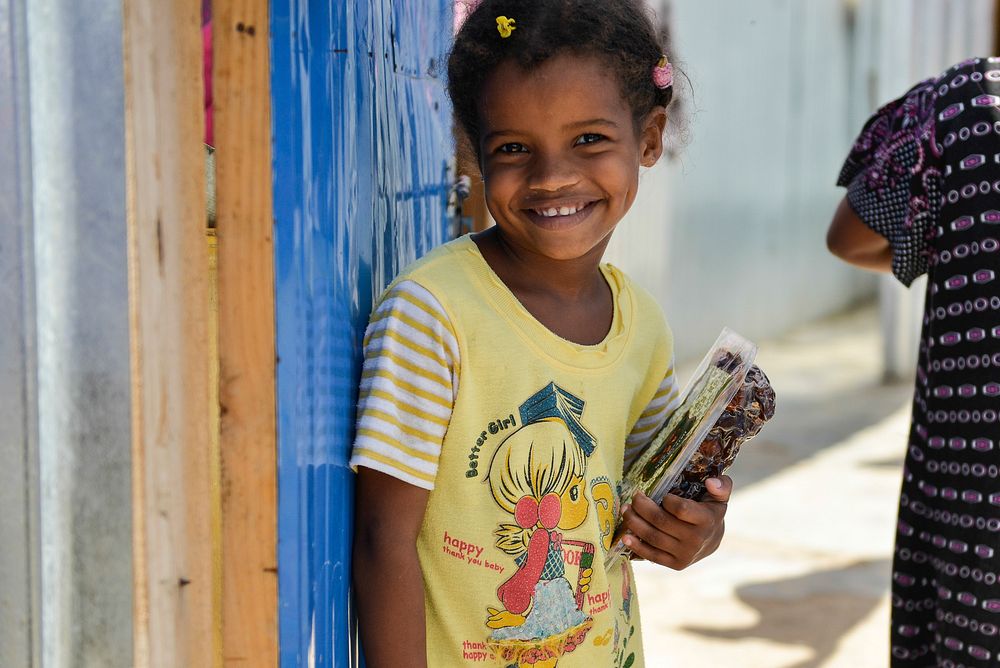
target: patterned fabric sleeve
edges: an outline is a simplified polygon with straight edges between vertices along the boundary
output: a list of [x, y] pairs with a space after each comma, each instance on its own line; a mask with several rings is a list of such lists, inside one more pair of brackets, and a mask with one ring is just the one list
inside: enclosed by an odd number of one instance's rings
[[678, 407], [680, 400], [680, 389], [676, 379], [673, 360], [670, 365], [656, 393], [651, 401], [640, 416], [626, 440], [624, 463], [625, 471], [639, 455], [652, 438], [655, 432], [666, 420], [669, 415]]
[[836, 185], [848, 187], [847, 198], [851, 207], [863, 222], [889, 241], [893, 253], [892, 266], [894, 275], [907, 287], [917, 277], [927, 271], [931, 240], [934, 234], [940, 204], [941, 176], [938, 168], [940, 152], [935, 139], [935, 104], [937, 96], [935, 80], [930, 79], [915, 86], [903, 96], [881, 108], [865, 125], [842, 168]]
[[378, 305], [371, 318], [364, 340], [364, 360], [360, 390], [356, 436], [350, 466], [354, 469], [363, 466], [380, 471], [422, 488], [433, 489], [437, 470], [437, 464], [458, 388], [459, 350], [448, 316], [432, 294], [416, 282], [402, 281], [393, 287]]

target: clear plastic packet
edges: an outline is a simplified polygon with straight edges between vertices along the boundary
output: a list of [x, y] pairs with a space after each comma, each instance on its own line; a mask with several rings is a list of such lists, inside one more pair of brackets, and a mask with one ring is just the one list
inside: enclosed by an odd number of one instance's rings
[[754, 364], [748, 371], [741, 386], [694, 453], [674, 486], [668, 492], [688, 499], [701, 500], [707, 492], [704, 483], [708, 478], [721, 476], [734, 462], [743, 444], [758, 434], [766, 422], [773, 417], [775, 409], [775, 393], [765, 373]]
[[[666, 493], [678, 485], [684, 470], [702, 442], [741, 387], [756, 355], [756, 345], [730, 329], [724, 328], [713, 346], [703, 359], [682, 394], [681, 403], [654, 436], [648, 446], [629, 468], [621, 484], [620, 498], [627, 501], [639, 490], [658, 503]], [[621, 556], [626, 556], [630, 551], [619, 539], [606, 555], [606, 568], [610, 569]]]

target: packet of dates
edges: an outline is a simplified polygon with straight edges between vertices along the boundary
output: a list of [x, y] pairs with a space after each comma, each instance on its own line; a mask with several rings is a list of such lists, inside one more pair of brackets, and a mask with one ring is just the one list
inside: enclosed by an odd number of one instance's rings
[[[699, 366], [682, 394], [681, 402], [627, 471], [621, 485], [620, 498], [628, 501], [639, 490], [658, 503], [666, 493], [674, 493], [685, 498], [700, 499], [705, 493], [704, 480], [722, 474], [734, 461], [741, 444], [755, 436], [774, 413], [775, 395], [765, 374], [753, 364], [757, 349], [755, 345], [726, 327]], [[630, 550], [618, 539], [605, 558], [608, 569], [621, 557], [629, 554]]]

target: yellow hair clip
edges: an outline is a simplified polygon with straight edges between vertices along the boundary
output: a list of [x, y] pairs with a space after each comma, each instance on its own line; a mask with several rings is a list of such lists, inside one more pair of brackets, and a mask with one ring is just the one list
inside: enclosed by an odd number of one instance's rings
[[515, 19], [512, 19], [505, 16], [498, 16], [496, 20], [498, 32], [502, 38], [507, 38], [511, 36], [512, 31], [516, 29], [515, 23]]

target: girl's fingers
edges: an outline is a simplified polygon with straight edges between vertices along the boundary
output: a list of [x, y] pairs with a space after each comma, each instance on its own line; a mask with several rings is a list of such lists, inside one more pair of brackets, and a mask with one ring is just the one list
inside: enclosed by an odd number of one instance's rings
[[682, 569], [715, 550], [721, 541], [728, 498], [732, 487], [732, 481], [724, 476], [708, 483], [709, 494], [704, 501], [698, 502], [668, 494], [657, 504], [641, 493], [634, 496], [632, 504], [624, 506], [622, 515], [621, 538], [630, 546], [634, 555], [677, 570]]
[[686, 523], [698, 526], [716, 525], [725, 515], [733, 486], [732, 479], [728, 476], [707, 479], [705, 483], [707, 494], [701, 501], [695, 501], [670, 494], [664, 496], [661, 503], [664, 510], [678, 519]]
[[713, 531], [696, 531], [689, 525], [682, 525], [677, 519], [673, 520], [675, 534], [663, 531], [658, 527], [651, 524], [637, 514], [630, 511], [630, 516], [624, 519], [623, 524], [628, 530], [621, 538], [632, 551], [634, 556], [677, 570], [683, 569], [715, 550], [721, 538]]
[[721, 503], [728, 503], [733, 487], [733, 481], [729, 476], [723, 475], [716, 478], [710, 478], [705, 481], [705, 486], [709, 496], [704, 501], [715, 501]]
[[683, 498], [674, 494], [665, 494], [660, 505], [666, 513], [681, 522], [688, 524], [702, 524], [706, 519], [706, 511], [697, 502]]
[[682, 564], [680, 560], [672, 553], [668, 551], [658, 549], [632, 535], [625, 536], [626, 545], [632, 550], [633, 557], [646, 560], [676, 570], [680, 570], [687, 564]]
[[[622, 527], [628, 531], [622, 538], [628, 543], [629, 539], [639, 539], [643, 544], [660, 551], [673, 553], [681, 542], [680, 537], [673, 533], [677, 521], [672, 521], [667, 514], [654, 503], [647, 499], [653, 508], [642, 507], [646, 504], [635, 504], [624, 509]], [[640, 505], [642, 512], [637, 511], [636, 505]]]
[[640, 493], [634, 496], [632, 506], [638, 514], [651, 523], [662, 528], [672, 527], [674, 535], [687, 529], [714, 523], [716, 513], [722, 504], [698, 502], [671, 494], [664, 495], [660, 505], [648, 497]]

